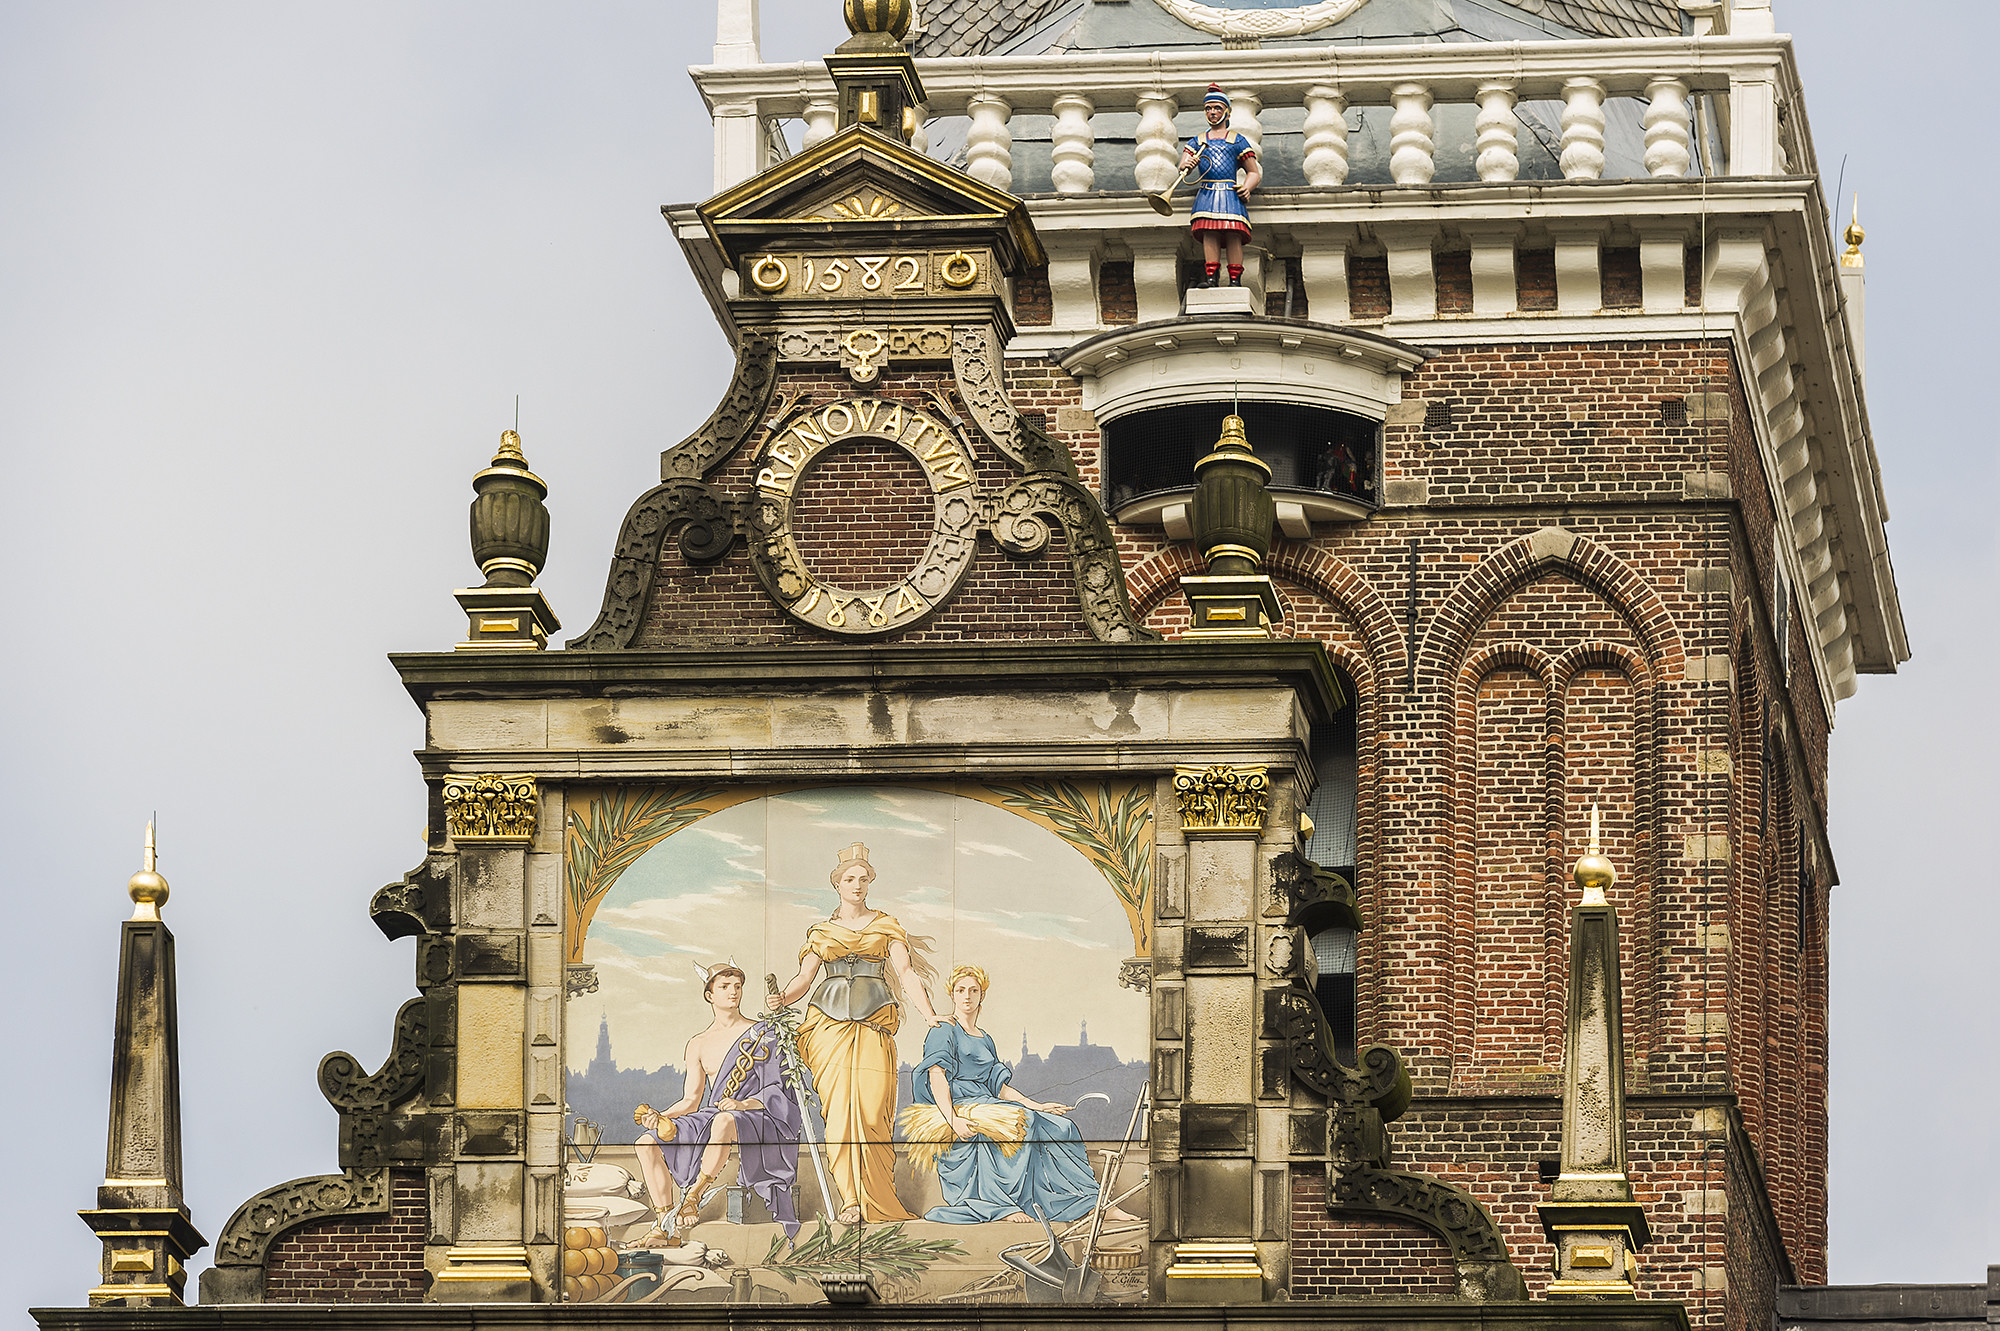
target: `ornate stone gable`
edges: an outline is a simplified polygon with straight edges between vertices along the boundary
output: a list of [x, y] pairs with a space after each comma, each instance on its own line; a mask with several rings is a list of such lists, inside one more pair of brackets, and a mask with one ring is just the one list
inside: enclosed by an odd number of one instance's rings
[[737, 374], [711, 421], [661, 458], [663, 483], [635, 504], [622, 532], [599, 621], [571, 647], [601, 649], [717, 642], [757, 643], [880, 640], [919, 634], [933, 640], [1089, 637], [1113, 643], [1157, 638], [1135, 618], [1106, 514], [1065, 448], [1016, 408], [1007, 391], [1001, 352], [1013, 332], [1005, 297], [1013, 275], [1044, 257], [1022, 202], [859, 125], [702, 204], [697, 212], [736, 275], [728, 313], [739, 333]]

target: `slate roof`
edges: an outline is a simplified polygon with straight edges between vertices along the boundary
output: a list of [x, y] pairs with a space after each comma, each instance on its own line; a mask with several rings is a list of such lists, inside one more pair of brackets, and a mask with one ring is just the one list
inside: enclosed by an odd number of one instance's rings
[[1678, 8], [1669, 0], [1508, 0], [1515, 8], [1580, 31], [1606, 37], [1679, 36], [1682, 30]]
[[[996, 51], [1056, 17], [1061, 9], [1076, 7], [1076, 0], [919, 0], [918, 9], [922, 34], [911, 46], [918, 58], [977, 55]], [[1615, 37], [1676, 36], [1682, 33], [1680, 12], [1673, 0], [1481, 0], [1477, 7], [1503, 13], [1510, 10], [1590, 36]], [[1317, 34], [1307, 41], [1337, 38], [1351, 20]]]
[[912, 54], [920, 58], [978, 55], [1003, 46], [1044, 21], [1074, 0], [920, 0], [918, 11], [923, 33], [912, 45]]

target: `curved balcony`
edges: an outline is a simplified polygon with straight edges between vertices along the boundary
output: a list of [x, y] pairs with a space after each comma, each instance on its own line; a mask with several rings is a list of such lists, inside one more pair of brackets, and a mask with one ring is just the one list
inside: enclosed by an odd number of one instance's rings
[[[1272, 468], [1271, 487], [1285, 535], [1307, 540], [1313, 524], [1365, 519], [1379, 504], [1381, 426], [1390, 407], [1401, 400], [1403, 376], [1427, 358], [1424, 350], [1362, 331], [1296, 320], [1236, 315], [1207, 315], [1156, 321], [1091, 338], [1060, 353], [1055, 361], [1082, 382], [1084, 399], [1103, 434], [1104, 502], [1118, 522], [1130, 525], [1160, 525], [1179, 538], [1194, 485], [1194, 464], [1214, 446], [1225, 414], [1241, 414], [1252, 449]], [[1243, 386], [1253, 387], [1254, 397], [1241, 397]]]

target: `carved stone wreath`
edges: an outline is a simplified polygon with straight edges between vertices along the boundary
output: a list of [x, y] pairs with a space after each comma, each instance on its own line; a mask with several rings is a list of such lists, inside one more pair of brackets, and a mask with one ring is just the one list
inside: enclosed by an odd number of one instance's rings
[[1242, 10], [1195, 3], [1190, 0], [1157, 0], [1159, 6], [1180, 22], [1197, 29], [1226, 39], [1243, 40], [1300, 36], [1339, 22], [1358, 10], [1367, 0], [1321, 0], [1317, 3], [1283, 8]]
[[[925, 619], [957, 589], [973, 566], [982, 514], [968, 449], [947, 421], [906, 404], [873, 397], [838, 400], [800, 417], [768, 436], [756, 454], [756, 490], [748, 515], [750, 561], [763, 586], [789, 616], [809, 626], [849, 637], [871, 637], [904, 630]], [[917, 565], [888, 587], [865, 592], [824, 583], [807, 571], [793, 538], [793, 508], [798, 481], [814, 461], [840, 444], [873, 439], [894, 445], [919, 463], [935, 501], [932, 532]]]

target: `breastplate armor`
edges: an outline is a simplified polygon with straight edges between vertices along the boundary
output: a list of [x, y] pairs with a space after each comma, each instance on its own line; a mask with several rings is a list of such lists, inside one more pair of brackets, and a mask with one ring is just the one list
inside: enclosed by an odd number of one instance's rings
[[827, 961], [821, 967], [821, 976], [809, 999], [809, 1005], [835, 1020], [862, 1021], [895, 1002], [885, 978], [884, 961], [847, 954]]

